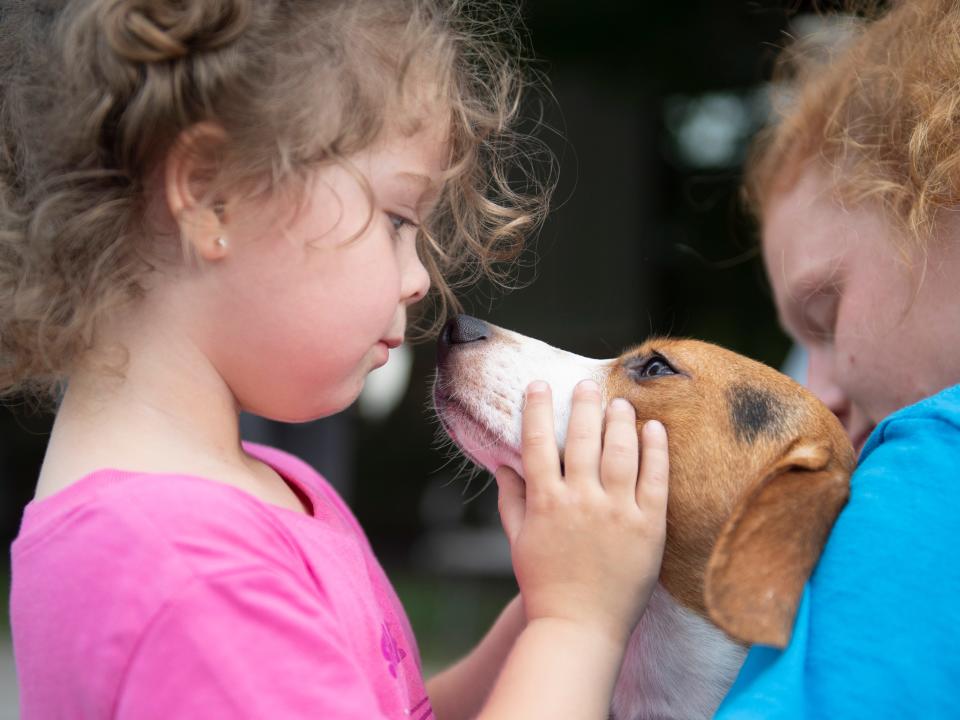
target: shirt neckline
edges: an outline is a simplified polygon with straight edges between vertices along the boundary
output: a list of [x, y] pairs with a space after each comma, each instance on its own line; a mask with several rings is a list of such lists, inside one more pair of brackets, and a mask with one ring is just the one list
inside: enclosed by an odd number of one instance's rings
[[244, 441], [241, 445], [247, 454], [268, 466], [282, 478], [300, 500], [306, 498], [310, 507], [310, 513], [297, 511], [262, 499], [234, 485], [209, 477], [193, 473], [142, 471], [110, 467], [99, 468], [83, 475], [64, 488], [39, 500], [33, 498], [24, 506], [23, 517], [48, 514], [57, 510], [61, 506], [91, 493], [98, 485], [128, 479], [136, 476], [157, 478], [162, 477], [176, 477], [207, 483], [238, 493], [268, 510], [287, 515], [314, 520], [319, 519], [321, 500], [317, 492], [307, 484], [300, 481], [282, 465], [283, 458], [273, 458], [267, 457], [275, 452], [272, 448]]

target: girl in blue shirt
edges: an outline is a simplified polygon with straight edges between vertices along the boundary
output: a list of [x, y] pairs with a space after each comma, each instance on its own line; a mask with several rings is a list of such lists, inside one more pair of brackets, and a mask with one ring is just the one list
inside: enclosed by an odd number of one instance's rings
[[761, 227], [764, 260], [783, 327], [809, 354], [808, 385], [839, 416], [860, 454], [849, 500], [805, 589], [789, 645], [783, 650], [753, 646], [739, 677], [718, 712], [719, 718], [935, 718], [960, 716], [960, 628], [956, 600], [960, 595], [960, 568], [954, 549], [960, 529], [960, 260], [960, 74], [960, 4], [945, 0], [911, 0], [868, 22], [831, 23], [831, 57], [798, 44], [782, 63], [791, 68], [787, 107], [756, 144], [747, 171], [746, 195]]

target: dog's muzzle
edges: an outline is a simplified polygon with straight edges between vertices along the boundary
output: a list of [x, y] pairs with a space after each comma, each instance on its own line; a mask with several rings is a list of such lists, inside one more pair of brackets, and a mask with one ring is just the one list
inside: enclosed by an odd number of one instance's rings
[[470, 459], [492, 471], [505, 463], [520, 472], [520, 437], [524, 390], [532, 380], [545, 380], [551, 386], [554, 406], [554, 417], [558, 448], [563, 452], [573, 387], [582, 379], [591, 378], [602, 384], [611, 364], [611, 360], [594, 360], [560, 350], [540, 341], [503, 329], [467, 315], [458, 315], [444, 325], [437, 346], [437, 375], [434, 387], [434, 401], [437, 413], [445, 430]]

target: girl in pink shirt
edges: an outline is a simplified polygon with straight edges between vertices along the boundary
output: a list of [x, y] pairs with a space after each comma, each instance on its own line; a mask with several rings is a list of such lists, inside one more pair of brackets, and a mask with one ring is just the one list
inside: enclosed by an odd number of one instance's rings
[[523, 78], [509, 41], [514, 10], [450, 0], [40, 0], [12, 4], [0, 11], [0, 112], [0, 391], [57, 399], [57, 416], [37, 486], [13, 548], [12, 625], [24, 718], [604, 718], [625, 643], [651, 592], [662, 554], [666, 492], [666, 437], [658, 422], [644, 428], [644, 462], [640, 470], [633, 409], [614, 400], [603, 417], [598, 387], [584, 382], [575, 394], [564, 478], [554, 443], [549, 389], [540, 382], [528, 390], [524, 421], [524, 481], [509, 471], [498, 473], [502, 511], [521, 591], [473, 653], [425, 685], [408, 620], [354, 517], [322, 477], [293, 456], [239, 441], [239, 411], [297, 423], [338, 412], [355, 400], [367, 375], [404, 339], [408, 310], [434, 287], [444, 307], [455, 302], [444, 277], [498, 272], [494, 262], [514, 257], [543, 214], [547, 191], [534, 182], [513, 186], [518, 137], [513, 130]]

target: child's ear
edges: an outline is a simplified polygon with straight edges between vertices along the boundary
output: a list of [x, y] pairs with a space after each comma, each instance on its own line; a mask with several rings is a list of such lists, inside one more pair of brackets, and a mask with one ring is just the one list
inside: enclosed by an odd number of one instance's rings
[[224, 206], [222, 202], [208, 202], [208, 190], [218, 171], [218, 159], [227, 136], [222, 128], [210, 122], [200, 122], [181, 132], [168, 151], [164, 164], [164, 190], [168, 208], [178, 227], [182, 241], [193, 248], [198, 257], [208, 260], [219, 260], [227, 254], [228, 248], [225, 238]]

